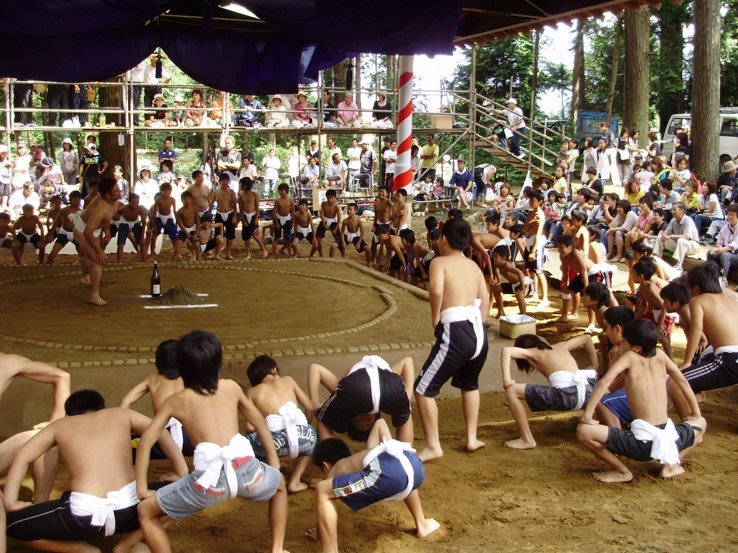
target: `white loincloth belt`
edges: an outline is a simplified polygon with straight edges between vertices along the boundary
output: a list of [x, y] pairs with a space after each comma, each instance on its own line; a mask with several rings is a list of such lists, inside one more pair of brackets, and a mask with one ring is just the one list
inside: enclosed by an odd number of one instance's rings
[[738, 353], [738, 346], [721, 346], [716, 349], [715, 350], [713, 354], [718, 355], [726, 353]]
[[635, 438], [639, 440], [652, 441], [651, 457], [663, 464], [672, 465], [676, 465], [680, 464], [679, 453], [676, 443], [679, 436], [671, 419], [667, 419], [665, 428], [661, 429], [641, 419], [635, 419], [631, 424], [631, 430]]
[[271, 433], [279, 432], [285, 429], [290, 452], [290, 458], [294, 459], [298, 456], [299, 450], [297, 427], [299, 425], [307, 426], [308, 422], [305, 415], [294, 402], [290, 401], [280, 407], [277, 414], [271, 414], [266, 417], [266, 423]]
[[251, 224], [252, 221], [256, 214], [256, 211], [246, 213], [245, 211], [243, 214], [245, 216], [247, 224]]
[[[73, 223], [75, 230], [79, 231], [83, 236], [86, 229], [86, 223], [82, 217], [82, 210], [73, 214], [69, 215], [69, 220]], [[93, 231], [93, 237], [97, 237], [101, 234], [101, 229], [97, 229]]]
[[443, 310], [440, 315], [440, 323], [445, 324], [462, 321], [468, 321], [472, 323], [477, 340], [475, 352], [471, 359], [475, 359], [481, 352], [484, 335], [484, 328], [480, 309], [481, 305], [481, 299], [476, 299], [473, 305], [465, 306], [450, 307]]
[[379, 356], [371, 355], [364, 357], [356, 364], [351, 368], [348, 375], [358, 370], [364, 369], [369, 377], [371, 390], [373, 408], [371, 413], [379, 413], [379, 406], [381, 394], [380, 390], [379, 375], [378, 370], [384, 370], [391, 371], [391, 368], [385, 360]]
[[578, 370], [574, 373], [567, 371], [557, 371], [551, 374], [548, 379], [552, 386], [556, 388], [564, 388], [576, 386], [578, 399], [574, 410], [578, 410], [582, 408], [585, 402], [587, 385], [589, 379], [596, 379], [596, 371], [592, 369], [586, 370]]
[[363, 459], [363, 466], [366, 468], [377, 457], [381, 454], [386, 452], [399, 460], [408, 478], [408, 482], [406, 488], [401, 492], [393, 496], [385, 499], [396, 501], [402, 501], [413, 491], [414, 479], [414, 470], [410, 462], [404, 452], [415, 453], [415, 449], [413, 449], [409, 443], [403, 442], [393, 439], [385, 439], [382, 443], [369, 451]]
[[180, 452], [183, 448], [184, 442], [183, 426], [181, 422], [176, 419], [177, 418], [171, 417], [167, 424], [166, 428], [169, 432], [173, 440], [180, 450]]
[[291, 214], [283, 215], [276, 214], [276, 216], [280, 224], [280, 226], [284, 226], [287, 222], [291, 221]]
[[100, 527], [105, 526], [105, 536], [114, 535], [116, 527], [114, 511], [136, 505], [139, 501], [136, 492], [136, 481], [126, 485], [119, 490], [107, 493], [105, 498], [79, 492], [71, 492], [70, 497], [70, 508], [73, 515], [80, 516], [92, 516], [91, 524]]
[[206, 489], [210, 488], [216, 485], [219, 479], [221, 470], [224, 470], [229, 490], [230, 497], [235, 497], [237, 493], [237, 480], [234, 468], [232, 466], [231, 461], [238, 458], [249, 457], [254, 457], [253, 449], [249, 441], [242, 434], [236, 434], [227, 445], [222, 447], [210, 442], [200, 442], [195, 449], [193, 460], [195, 470], [204, 472], [197, 480], [197, 484]]
[[427, 263], [435, 257], [435, 252], [432, 250], [430, 250], [423, 258], [423, 262]]

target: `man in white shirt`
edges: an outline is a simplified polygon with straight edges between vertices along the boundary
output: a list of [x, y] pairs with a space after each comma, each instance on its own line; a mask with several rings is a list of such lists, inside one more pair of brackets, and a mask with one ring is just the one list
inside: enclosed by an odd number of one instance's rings
[[[334, 153], [332, 157], [332, 163], [326, 168], [326, 179], [324, 182], [324, 186], [337, 187], [344, 187], [347, 181], [347, 165], [340, 157], [338, 153]], [[329, 179], [329, 177], [339, 177], [339, 180], [335, 181]]]
[[279, 170], [281, 166], [281, 162], [277, 156], [275, 149], [270, 149], [267, 156], [263, 159], [262, 164], [264, 171], [264, 196], [269, 197], [277, 188], [279, 176]]
[[163, 66], [160, 79], [156, 77], [156, 65], [158, 57], [159, 56], [153, 55], [149, 59], [149, 64], [144, 68], [143, 77], [143, 81], [145, 85], [144, 98], [145, 107], [149, 107], [153, 106], [154, 98], [156, 94], [161, 94], [162, 90], [161, 83], [167, 83], [171, 80], [172, 76]]
[[361, 153], [362, 151], [358, 144], [358, 141], [355, 137], [351, 142], [351, 147], [347, 149], [348, 163], [347, 165], [348, 169], [348, 174], [349, 182], [352, 178], [354, 173], [359, 172], [361, 167]]
[[22, 188], [12, 193], [10, 197], [8, 206], [14, 219], [16, 219], [22, 215], [22, 205], [29, 204], [33, 206], [35, 212], [38, 212], [40, 205], [40, 195], [34, 191], [32, 183], [25, 183]]
[[391, 189], [393, 184], [396, 163], [397, 161], [397, 141], [393, 139], [390, 143], [390, 147], [384, 152], [383, 157], [386, 165], [384, 182], [383, 184]]
[[673, 252], [673, 257], [676, 261], [674, 268], [681, 272], [683, 260], [686, 255], [694, 254], [699, 251], [698, 236], [697, 230], [694, 222], [690, 217], [686, 216], [685, 205], [683, 202], [675, 202], [672, 207], [673, 218], [669, 223], [666, 229], [659, 234], [654, 246], [654, 254], [660, 257], [665, 249]]
[[734, 203], [727, 208], [727, 223], [720, 231], [717, 238], [717, 248], [708, 251], [707, 258], [721, 266], [721, 284], [727, 284], [727, 279], [732, 267], [738, 266], [738, 224], [738, 204]]
[[526, 127], [525, 121], [523, 117], [522, 109], [517, 106], [517, 100], [514, 98], [508, 98], [507, 109], [493, 110], [497, 113], [506, 115], [508, 120], [508, 129], [507, 134], [509, 151], [515, 156], [520, 158], [524, 157], [520, 146], [523, 133]]

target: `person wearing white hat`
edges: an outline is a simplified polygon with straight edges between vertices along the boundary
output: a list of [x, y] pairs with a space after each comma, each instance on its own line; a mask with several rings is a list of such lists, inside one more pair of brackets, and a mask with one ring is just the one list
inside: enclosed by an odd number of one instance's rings
[[511, 96], [507, 102], [507, 108], [503, 109], [495, 109], [494, 112], [506, 115], [508, 119], [508, 130], [505, 132], [508, 137], [508, 148], [511, 153], [518, 158], [522, 158], [523, 154], [520, 146], [523, 133], [526, 127], [525, 120], [523, 117], [522, 109], [517, 106], [517, 100]]
[[140, 205], [148, 212], [154, 203], [156, 194], [159, 190], [159, 186], [157, 181], [151, 177], [151, 166], [148, 164], [142, 164], [139, 170], [139, 178], [134, 185], [133, 192], [139, 196], [140, 200]]
[[717, 187], [722, 201], [726, 204], [730, 201], [736, 201], [731, 198], [735, 196], [734, 192], [737, 190], [738, 180], [736, 177], [736, 170], [738, 167], [732, 160], [729, 160], [723, 164], [722, 172], [718, 178]]
[[62, 149], [59, 154], [58, 158], [60, 167], [61, 167], [65, 184], [72, 185], [77, 184], [77, 177], [79, 170], [80, 161], [77, 152], [74, 148], [71, 138], [67, 137], [62, 140]]
[[286, 112], [286, 108], [282, 104], [282, 99], [281, 95], [274, 95], [271, 102], [266, 110], [265, 126], [269, 128], [283, 128], [289, 126], [289, 119]]
[[0, 145], [0, 210], [7, 207], [11, 189], [11, 177], [12, 163], [9, 159], [8, 148], [4, 145]]

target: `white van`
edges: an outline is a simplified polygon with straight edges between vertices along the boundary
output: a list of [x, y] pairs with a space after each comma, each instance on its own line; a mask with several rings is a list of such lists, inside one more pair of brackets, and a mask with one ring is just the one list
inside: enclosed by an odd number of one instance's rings
[[[738, 108], [720, 108], [720, 126], [719, 153], [722, 163], [723, 156], [730, 156], [731, 159], [738, 156]], [[669, 120], [663, 138], [663, 155], [670, 159], [674, 151], [675, 130], [682, 128], [689, 129], [691, 126], [691, 114], [686, 113], [672, 115]]]

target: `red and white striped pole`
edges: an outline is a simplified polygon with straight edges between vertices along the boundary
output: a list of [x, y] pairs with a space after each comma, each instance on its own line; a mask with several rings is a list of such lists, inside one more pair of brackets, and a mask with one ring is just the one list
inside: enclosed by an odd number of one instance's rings
[[403, 188], [407, 191], [407, 199], [408, 213], [406, 221], [409, 227], [412, 208], [411, 204], [414, 194], [411, 161], [412, 120], [413, 106], [412, 102], [413, 92], [413, 66], [414, 60], [413, 56], [399, 56], [399, 88], [397, 132], [398, 149], [393, 186], [393, 192]]

